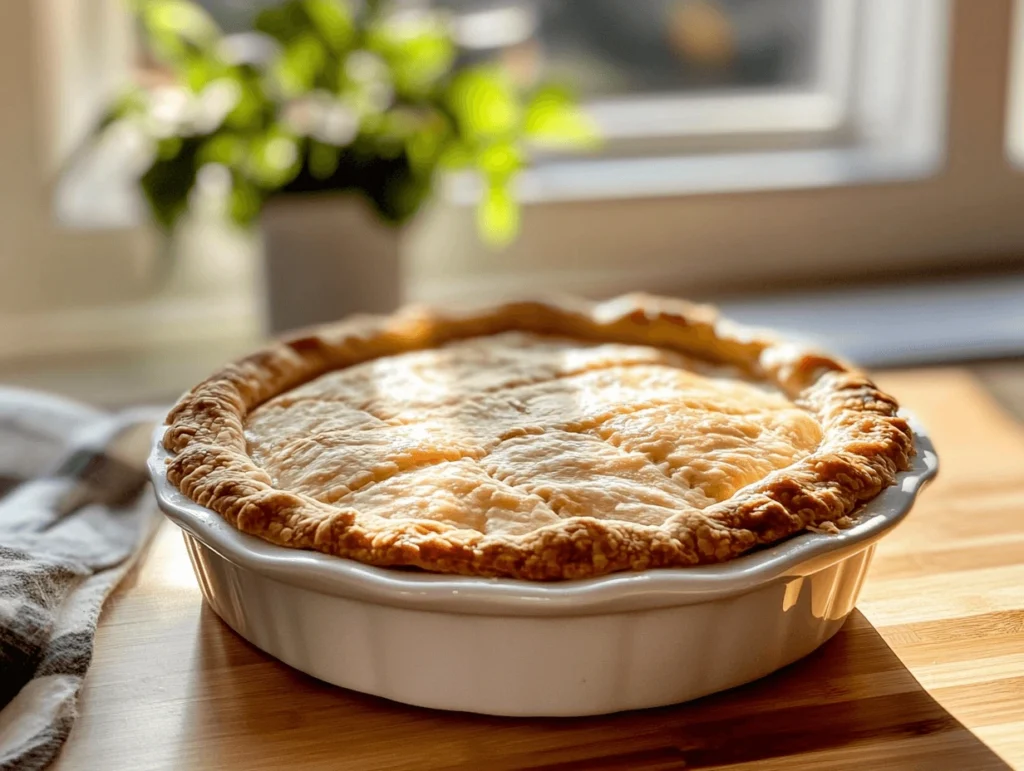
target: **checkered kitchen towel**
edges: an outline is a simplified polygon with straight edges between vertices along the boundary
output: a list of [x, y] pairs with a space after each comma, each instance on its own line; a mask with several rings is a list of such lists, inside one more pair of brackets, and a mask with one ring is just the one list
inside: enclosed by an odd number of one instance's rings
[[54, 397], [0, 387], [0, 769], [44, 769], [57, 755], [75, 720], [78, 694], [91, 658], [96, 624], [103, 601], [126, 571], [158, 520], [152, 496], [146, 495], [145, 456], [159, 412], [145, 409], [112, 416]]

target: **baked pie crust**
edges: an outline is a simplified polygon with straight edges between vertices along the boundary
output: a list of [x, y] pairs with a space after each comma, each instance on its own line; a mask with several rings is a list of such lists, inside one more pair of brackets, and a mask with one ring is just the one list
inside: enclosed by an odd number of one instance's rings
[[582, 301], [512, 303], [469, 313], [410, 308], [390, 317], [362, 317], [295, 335], [225, 368], [185, 395], [170, 414], [163, 444], [169, 452], [168, 479], [192, 500], [213, 510], [238, 529], [282, 546], [311, 549], [379, 566], [404, 566], [444, 573], [543, 580], [581, 578], [614, 572], [721, 562], [805, 530], [833, 531], [850, 525], [856, 506], [876, 496], [910, 465], [914, 439], [894, 400], [848, 364], [722, 320], [711, 307], [632, 294], [596, 305]]

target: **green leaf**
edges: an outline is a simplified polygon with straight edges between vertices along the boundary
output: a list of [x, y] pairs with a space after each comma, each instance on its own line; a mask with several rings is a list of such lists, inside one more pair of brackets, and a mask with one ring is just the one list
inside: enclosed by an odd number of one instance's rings
[[163, 61], [173, 64], [180, 65], [201, 54], [210, 52], [221, 37], [221, 32], [211, 16], [199, 6], [187, 0], [150, 0], [142, 6], [141, 19], [154, 52]]
[[448, 28], [435, 16], [389, 19], [371, 29], [367, 36], [367, 47], [385, 59], [391, 69], [396, 90], [402, 95], [413, 99], [425, 97], [438, 82], [449, 73], [455, 61], [457, 51]]
[[417, 130], [410, 134], [406, 141], [406, 151], [412, 171], [418, 175], [429, 175], [438, 164], [445, 147], [448, 131], [443, 119], [425, 120]]
[[232, 189], [230, 193], [228, 211], [231, 218], [236, 224], [242, 227], [250, 227], [258, 217], [262, 208], [263, 196], [259, 189], [241, 175], [232, 174]]
[[252, 142], [245, 167], [247, 177], [260, 187], [269, 190], [279, 189], [293, 179], [298, 173], [301, 167], [301, 160], [297, 138], [279, 127], [275, 126]]
[[401, 93], [414, 97], [426, 94], [435, 83], [448, 73], [455, 59], [456, 50], [454, 44], [446, 36], [439, 34], [428, 34], [406, 42], [391, 59], [394, 80], [397, 88]]
[[272, 65], [272, 70], [277, 83], [286, 96], [296, 96], [307, 92], [312, 89], [323, 72], [327, 61], [327, 54], [321, 41], [312, 34], [306, 33], [295, 38], [284, 46], [279, 56]]
[[347, 4], [338, 0], [303, 0], [303, 7], [312, 24], [327, 45], [336, 53], [341, 53], [347, 50], [352, 44], [355, 38], [355, 27], [351, 12]]
[[572, 96], [565, 90], [557, 87], [549, 86], [538, 91], [527, 106], [524, 122], [524, 133], [538, 145], [580, 148], [590, 148], [600, 143], [600, 136], [596, 124], [578, 108]]
[[156, 145], [156, 157], [161, 161], [168, 161], [176, 157], [181, 152], [183, 145], [183, 140], [179, 137], [175, 136], [171, 136], [158, 141]]
[[216, 59], [196, 56], [188, 59], [182, 66], [183, 77], [186, 84], [194, 93], [198, 93], [211, 83], [227, 75], [229, 71], [228, 66]]
[[576, 105], [578, 101], [573, 91], [568, 87], [560, 83], [545, 83], [535, 90], [530, 101], [530, 108], [539, 104], [544, 104], [559, 107], [572, 107]]
[[100, 132], [114, 123], [127, 119], [134, 119], [143, 115], [148, 107], [148, 94], [144, 89], [133, 86], [120, 94], [110, 105], [100, 121], [97, 128]]
[[198, 161], [200, 166], [208, 164], [219, 164], [230, 168], [234, 168], [243, 163], [247, 153], [248, 147], [247, 141], [238, 135], [228, 134], [219, 134], [211, 137], [202, 144], [198, 154]]
[[448, 101], [463, 133], [471, 137], [484, 138], [493, 138], [511, 134], [516, 131], [522, 116], [522, 111], [513, 84], [503, 71], [495, 67], [475, 67], [463, 71], [454, 79], [448, 94]]
[[431, 179], [413, 175], [408, 167], [399, 159], [383, 162], [385, 173], [383, 184], [379, 189], [372, 189], [367, 192], [375, 207], [388, 223], [399, 224], [408, 221], [421, 207], [430, 190]]
[[194, 140], [178, 141], [176, 152], [159, 157], [140, 179], [140, 187], [156, 222], [169, 231], [188, 210], [189, 196], [195, 185], [197, 170], [196, 159], [200, 144]]
[[245, 76], [238, 76], [239, 94], [237, 103], [225, 118], [224, 125], [233, 130], [255, 130], [260, 126], [264, 113], [271, 107], [261, 84], [255, 77]]
[[440, 154], [438, 165], [447, 170], [457, 170], [464, 169], [470, 166], [474, 163], [475, 155], [473, 148], [466, 142], [458, 139], [453, 139], [449, 141]]
[[254, 29], [273, 38], [283, 45], [288, 43], [309, 30], [309, 20], [301, 2], [292, 0], [267, 8], [258, 13], [254, 21]]
[[330, 178], [338, 169], [341, 151], [338, 147], [315, 140], [310, 140], [308, 156], [308, 165], [310, 173], [314, 178], [322, 180]]
[[507, 185], [489, 185], [477, 209], [477, 223], [480, 234], [487, 243], [495, 247], [505, 247], [514, 240], [519, 230], [519, 207]]
[[340, 63], [338, 74], [338, 94], [346, 105], [365, 121], [378, 118], [393, 104], [394, 92], [390, 69], [386, 61], [376, 53], [365, 49], [351, 51]]
[[488, 146], [479, 152], [476, 158], [476, 166], [492, 184], [507, 182], [513, 176], [523, 167], [524, 163], [523, 155], [520, 149], [515, 143], [506, 141]]
[[199, 93], [194, 101], [193, 124], [197, 134], [208, 134], [219, 130], [229, 115], [233, 112], [241, 97], [241, 90], [236, 79], [224, 77], [216, 79], [210, 83]]
[[400, 106], [385, 112], [382, 130], [385, 135], [400, 141], [404, 144], [410, 137], [419, 130], [422, 120], [417, 111]]

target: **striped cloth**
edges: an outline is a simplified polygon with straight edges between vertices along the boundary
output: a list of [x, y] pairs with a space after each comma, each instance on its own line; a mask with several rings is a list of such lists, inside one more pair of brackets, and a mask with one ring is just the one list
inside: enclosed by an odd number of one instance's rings
[[58, 754], [76, 718], [78, 694], [91, 659], [96, 624], [103, 601], [126, 571], [158, 520], [151, 495], [146, 495], [145, 458], [158, 410], [137, 410], [113, 416], [57, 398], [0, 387], [0, 769], [41, 769], [49, 765]]

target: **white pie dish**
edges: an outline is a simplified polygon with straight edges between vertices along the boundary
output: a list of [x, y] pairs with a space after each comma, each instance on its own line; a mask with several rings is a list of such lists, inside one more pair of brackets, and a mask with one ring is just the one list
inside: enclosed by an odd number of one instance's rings
[[377, 568], [319, 553], [281, 547], [239, 532], [215, 513], [183, 496], [166, 478], [166, 457], [159, 429], [149, 464], [157, 499], [166, 515], [181, 529], [203, 595], [217, 615], [245, 639], [281, 661], [322, 680], [354, 690], [418, 706], [499, 715], [528, 716], [573, 716], [599, 714], [679, 703], [758, 679], [807, 655], [833, 636], [853, 610], [877, 541], [906, 517], [918, 493], [939, 470], [934, 445], [911, 417], [917, 449], [912, 468], [857, 513], [858, 524], [836, 535], [805, 533], [743, 557], [718, 565], [617, 574], [579, 581], [549, 583], [439, 575]]

